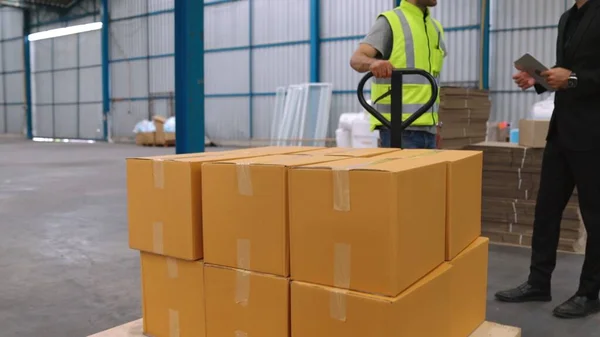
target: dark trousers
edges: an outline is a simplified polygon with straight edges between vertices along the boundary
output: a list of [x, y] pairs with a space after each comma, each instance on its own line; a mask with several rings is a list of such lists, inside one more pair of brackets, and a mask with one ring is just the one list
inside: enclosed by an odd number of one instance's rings
[[576, 186], [577, 188], [580, 208], [583, 220], [588, 234], [585, 259], [581, 275], [578, 295], [597, 298], [600, 288], [600, 150], [588, 151], [576, 151], [568, 150], [553, 142], [548, 142], [544, 152], [542, 166], [540, 187], [537, 199], [532, 244], [532, 256], [529, 280], [530, 284], [547, 289], [551, 289], [551, 276], [556, 264], [562, 214]]
[[[425, 131], [404, 130], [402, 134], [402, 149], [435, 149], [437, 144], [436, 143], [436, 135]], [[385, 148], [391, 148], [391, 134], [389, 129], [385, 128], [379, 128], [380, 138], [380, 147]]]

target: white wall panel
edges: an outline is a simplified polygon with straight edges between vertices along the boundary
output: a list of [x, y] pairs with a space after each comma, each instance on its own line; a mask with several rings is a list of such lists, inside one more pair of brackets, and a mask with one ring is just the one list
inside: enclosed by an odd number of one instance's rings
[[540, 26], [557, 25], [561, 15], [566, 9], [566, 5], [572, 5], [574, 1], [558, 0], [530, 0], [526, 1], [518, 0], [493, 0], [493, 9], [491, 17], [493, 29], [504, 29], [523, 28]]
[[111, 94], [113, 98], [146, 97], [148, 94], [148, 66], [146, 60], [141, 60], [137, 61], [112, 63], [110, 67], [111, 75]]
[[174, 13], [167, 13], [165, 14], [155, 15], [148, 17], [149, 23], [149, 32], [150, 36], [149, 43], [149, 51], [150, 55], [173, 54], [174, 52]]
[[437, 6], [432, 9], [432, 16], [441, 22], [444, 27], [460, 27], [480, 24], [480, 13], [481, 11], [480, 0], [453, 0], [451, 1], [439, 1]]
[[53, 61], [54, 69], [60, 69], [77, 67], [77, 61], [78, 35], [68, 35], [70, 36], [58, 37], [53, 39], [54, 43], [53, 51], [53, 55], [52, 57]]
[[249, 93], [249, 53], [246, 49], [241, 51], [221, 52], [217, 52], [205, 54], [205, 90], [206, 94], [220, 94], [245, 93]]
[[103, 135], [103, 125], [102, 104], [80, 104], [79, 107], [79, 136], [84, 139], [102, 139]]
[[[0, 104], [1, 106], [4, 101], [5, 103], [4, 96], [4, 81], [3, 76], [5, 75], [0, 74]], [[1, 128], [0, 126], [0, 131], [3, 130], [2, 126]], [[0, 116], [0, 120], [2, 117], [3, 116]], [[1, 74], [1, 70], [0, 68], [0, 72]]]
[[166, 58], [155, 58], [149, 60], [150, 64], [150, 93], [163, 92], [174, 92], [175, 88], [174, 79], [174, 57], [168, 57]]
[[135, 18], [135, 19], [113, 22], [111, 23], [110, 28], [111, 31], [110, 46], [111, 59], [130, 58], [135, 57], [146, 56], [148, 47], [148, 33], [147, 18]]
[[310, 19], [309, 13], [310, 5], [309, 0], [281, 1], [283, 0], [252, 0], [253, 24], [253, 44], [262, 44], [304, 40], [309, 40], [310, 27], [309, 25]]
[[256, 139], [270, 139], [270, 134], [271, 122], [273, 118], [274, 114], [275, 96], [256, 96], [252, 98], [253, 110], [253, 137]]
[[282, 47], [253, 49], [253, 65], [252, 69], [253, 75], [253, 92], [275, 92], [277, 87], [293, 84], [304, 83], [309, 81], [309, 74], [310, 68], [309, 61], [310, 57], [309, 52], [309, 46], [306, 44]]
[[249, 15], [248, 0], [239, 1], [214, 5], [205, 7], [204, 27], [205, 49], [225, 48], [239, 46], [245, 46], [249, 45]]
[[70, 21], [68, 23], [69, 26], [74, 25], [78, 25], [96, 22], [101, 21], [101, 17], [99, 16], [93, 17], [95, 16], [87, 16], [85, 17]]
[[93, 65], [101, 65], [101, 31], [94, 31], [80, 34], [79, 39], [79, 64], [81, 67]]
[[23, 73], [15, 73], [11, 74], [5, 74], [4, 76], [6, 88], [5, 86], [5, 94], [6, 94], [5, 98], [6, 102], [13, 103], [25, 102], [24, 88], [25, 90], [24, 82], [24, 78]]
[[23, 49], [23, 40], [17, 40], [7, 41], [3, 42], [4, 64], [4, 71], [18, 71], [23, 70], [23, 56], [24, 58]]
[[24, 130], [25, 124], [25, 111], [23, 105], [10, 105], [6, 107], [6, 122], [7, 120], [6, 127], [7, 133], [11, 133], [15, 134], [19, 133], [22, 134]]
[[174, 0], [148, 0], [149, 12], [153, 12], [171, 9], [175, 8], [174, 7]]
[[3, 133], [8, 132], [5, 121], [7, 118], [4, 105], [0, 104], [0, 133]]
[[101, 67], [99, 66], [97, 67], [80, 69], [79, 74], [79, 102], [102, 102], [102, 78]]
[[52, 69], [52, 59], [51, 55], [52, 51], [52, 39], [45, 39], [47, 40], [42, 40], [31, 42], [30, 46], [30, 50], [32, 62], [31, 69], [33, 71], [46, 71]]
[[53, 107], [48, 105], [42, 106], [32, 106], [32, 112], [34, 121], [33, 126], [33, 130], [34, 136], [43, 137], [53, 137], [54, 129]]
[[21, 10], [17, 9], [4, 7], [0, 15], [0, 30], [2, 31], [0, 35], [1, 37], [0, 39], [6, 39], [19, 37], [23, 35], [23, 15]]
[[[351, 40], [347, 41], [336, 41], [323, 43], [321, 47], [321, 81], [326, 82], [333, 83], [334, 90], [355, 90], [360, 80], [365, 75], [355, 72], [350, 66], [350, 57], [358, 45], [358, 41]], [[365, 89], [370, 88], [370, 80], [368, 85]]]
[[112, 114], [112, 133], [113, 137], [131, 137], [134, 126], [141, 120], [149, 118], [148, 111], [148, 101], [135, 101], [131, 102], [114, 102], [111, 110]]
[[362, 0], [321, 0], [321, 11], [321, 36], [325, 38], [364, 35], [367, 33], [379, 14], [382, 12], [393, 8], [393, 0], [372, 0], [368, 1]]
[[0, 42], [0, 72], [3, 72], [3, 58], [4, 58], [3, 54], [4, 43], [2, 42]]
[[77, 125], [78, 115], [77, 105], [55, 105], [54, 108], [54, 114], [55, 122], [54, 137], [61, 138], [78, 138], [78, 129]]
[[55, 71], [53, 81], [54, 91], [54, 103], [72, 103], [76, 102], [77, 94], [77, 70], [67, 70], [63, 71]]
[[245, 97], [237, 97], [235, 98], [208, 98], [205, 103], [205, 116], [206, 134], [210, 139], [221, 140], [243, 140], [249, 138], [249, 98]]
[[450, 84], [450, 83], [476, 86], [478, 85], [480, 69], [480, 44], [479, 40], [480, 30], [462, 30], [460, 31], [452, 31], [446, 33], [446, 43], [448, 50], [448, 55], [445, 59], [444, 66], [441, 76], [442, 83]]
[[45, 72], [43, 73], [32, 74], [32, 99], [35, 104], [51, 104], [53, 101], [52, 89], [53, 91], [52, 73]]
[[110, 9], [109, 7], [110, 15], [111, 19], [116, 19], [140, 15], [147, 13], [148, 4], [148, 0], [111, 0], [109, 3]]

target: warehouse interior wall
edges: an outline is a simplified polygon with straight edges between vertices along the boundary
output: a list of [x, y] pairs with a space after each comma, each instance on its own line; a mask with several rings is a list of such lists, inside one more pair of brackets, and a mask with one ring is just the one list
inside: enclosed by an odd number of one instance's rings
[[[277, 88], [310, 81], [331, 82], [334, 88], [329, 135], [333, 136], [340, 113], [360, 111], [355, 92], [361, 74], [356, 73], [349, 67], [349, 58], [380, 12], [396, 6], [395, 0], [205, 0], [205, 114], [206, 134], [213, 140], [268, 139]], [[35, 134], [39, 136], [74, 137], [117, 140], [131, 138], [133, 128], [138, 121], [155, 115], [174, 116], [175, 91], [174, 86], [174, 0], [109, 0], [108, 43], [108, 64], [110, 83], [107, 90], [102, 89], [102, 49], [101, 32], [97, 31], [31, 43], [32, 116]], [[515, 122], [526, 115], [534, 102], [543, 98], [530, 91], [523, 93], [512, 84], [513, 61], [527, 51], [548, 65], [553, 65], [558, 18], [573, 2], [569, 0], [442, 0], [432, 13], [445, 26], [448, 53], [441, 79], [443, 85], [490, 88], [493, 104], [491, 120]], [[0, 133], [23, 133], [26, 125], [26, 85], [23, 60], [23, 13], [19, 9], [0, 8]], [[101, 0], [82, 0], [67, 13], [39, 9], [28, 15], [31, 32], [102, 20]], [[102, 97], [110, 97], [108, 118], [108, 135], [102, 135]], [[490, 7], [489, 26], [485, 20], [485, 3]]]

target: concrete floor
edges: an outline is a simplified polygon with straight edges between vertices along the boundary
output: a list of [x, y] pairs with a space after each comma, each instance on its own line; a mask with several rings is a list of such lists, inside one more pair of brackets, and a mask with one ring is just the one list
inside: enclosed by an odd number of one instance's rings
[[[2, 337], [82, 337], [136, 319], [140, 317], [139, 263], [138, 254], [128, 248], [126, 218], [125, 157], [171, 153], [173, 149], [155, 148], [143, 148], [125, 145], [36, 143], [0, 138], [0, 277], [0, 324]], [[554, 302], [550, 304], [505, 305], [493, 301], [493, 292], [501, 288], [518, 284], [526, 275], [529, 256], [528, 249], [493, 246], [490, 253], [488, 320], [523, 327], [525, 337], [600, 336], [600, 316], [584, 320], [572, 321], [557, 320], [551, 316], [553, 306], [568, 298], [575, 289], [582, 258], [575, 255], [561, 255], [554, 282]]]

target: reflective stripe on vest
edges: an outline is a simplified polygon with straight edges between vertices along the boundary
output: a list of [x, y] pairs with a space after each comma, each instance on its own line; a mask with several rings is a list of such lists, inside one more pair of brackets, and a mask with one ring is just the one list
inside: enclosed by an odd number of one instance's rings
[[[391, 11], [385, 12], [381, 15], [386, 17], [391, 26], [394, 37], [394, 45], [390, 59], [394, 68], [418, 68], [430, 71], [429, 67], [418, 66], [416, 58], [416, 47], [410, 22], [403, 10], [401, 6]], [[425, 77], [417, 75], [404, 75], [403, 80], [403, 121], [428, 102], [432, 95], [430, 83]], [[390, 90], [391, 79], [377, 79], [373, 80], [371, 89], [373, 102], [377, 101], [373, 106], [390, 121], [391, 101], [390, 96], [377, 100]], [[411, 125], [415, 126], [435, 126], [438, 122], [439, 93], [434, 106], [428, 113], [423, 115]], [[431, 70], [437, 68], [441, 69], [441, 65], [437, 61], [443, 62], [443, 57], [440, 61], [436, 59], [432, 51], [427, 61], [431, 66]], [[440, 43], [440, 48], [445, 50], [443, 43], [443, 33], [439, 24], [432, 21]], [[372, 116], [371, 121], [373, 127], [382, 124]]]

